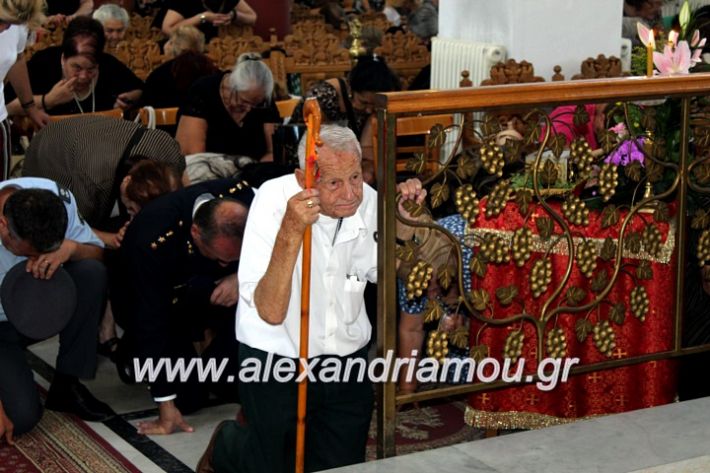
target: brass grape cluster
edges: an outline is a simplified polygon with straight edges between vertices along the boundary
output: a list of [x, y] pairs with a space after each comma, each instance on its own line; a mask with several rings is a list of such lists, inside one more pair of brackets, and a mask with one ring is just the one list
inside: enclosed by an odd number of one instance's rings
[[608, 320], [603, 320], [595, 325], [593, 328], [593, 339], [596, 347], [602, 354], [608, 357], [611, 355], [616, 347], [616, 335]]
[[438, 361], [443, 364], [449, 351], [448, 346], [448, 333], [435, 330], [429, 332], [426, 351], [427, 356], [435, 358]]
[[494, 235], [488, 234], [484, 236], [484, 240], [481, 244], [481, 254], [486, 261], [497, 264], [505, 263], [509, 262], [511, 257], [509, 251], [501, 237]]
[[570, 146], [570, 153], [571, 161], [576, 164], [580, 177], [585, 177], [590, 174], [594, 160], [594, 156], [590, 147], [586, 140], [582, 139], [575, 139]]
[[708, 262], [710, 262], [710, 230], [707, 229], [702, 232], [697, 245], [697, 256], [700, 266], [704, 266]]
[[567, 352], [567, 339], [562, 329], [558, 328], [554, 328], [547, 333], [546, 346], [548, 354], [553, 358], [561, 358], [565, 356]]
[[412, 268], [407, 277], [406, 286], [406, 291], [408, 300], [412, 300], [416, 297], [421, 297], [424, 291], [428, 288], [429, 282], [433, 273], [433, 269], [432, 265], [420, 259]]
[[599, 176], [599, 189], [604, 201], [608, 201], [615, 194], [618, 183], [618, 175], [617, 166], [611, 163], [606, 163], [601, 168]]
[[504, 158], [504, 154], [500, 147], [496, 144], [495, 139], [492, 139], [482, 145], [480, 149], [480, 155], [483, 167], [490, 174], [502, 177], [503, 173], [503, 168], [505, 163]]
[[648, 225], [644, 230], [641, 237], [643, 245], [648, 253], [654, 256], [658, 255], [661, 249], [661, 241], [662, 237], [660, 231], [656, 227], [652, 225]]
[[522, 355], [524, 340], [524, 334], [522, 330], [518, 330], [510, 333], [507, 337], [505, 341], [504, 348], [504, 357], [509, 358], [514, 362]]
[[630, 296], [630, 305], [633, 315], [643, 323], [649, 308], [649, 299], [646, 290], [643, 286], [637, 286], [632, 289]]
[[546, 291], [552, 279], [552, 264], [549, 258], [535, 260], [531, 271], [530, 278], [531, 289], [533, 293], [533, 297], [537, 298]]
[[491, 217], [498, 216], [502, 211], [512, 191], [509, 180], [498, 181], [490, 193], [487, 200], [485, 213], [486, 217]]
[[531, 249], [532, 231], [526, 227], [521, 227], [515, 231], [512, 240], [513, 259], [518, 267], [522, 267], [531, 255], [532, 247]]
[[479, 200], [471, 184], [465, 184], [465, 185], [458, 187], [455, 192], [455, 205], [457, 210], [469, 224], [473, 225], [480, 211], [479, 206]]
[[580, 198], [574, 195], [570, 195], [562, 204], [562, 209], [565, 216], [569, 221], [575, 225], [588, 225], [589, 221], [589, 210], [580, 199]]
[[597, 265], [596, 247], [591, 241], [585, 240], [578, 245], [577, 250], [577, 261], [580, 271], [587, 277], [592, 277]]

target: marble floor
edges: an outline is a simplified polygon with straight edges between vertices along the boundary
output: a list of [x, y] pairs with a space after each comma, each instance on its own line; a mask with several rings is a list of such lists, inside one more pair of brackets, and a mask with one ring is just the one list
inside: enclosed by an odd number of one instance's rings
[[585, 473], [589, 472], [620, 473], [703, 473], [710, 472], [710, 397], [620, 414], [534, 431], [522, 432], [363, 464], [329, 471], [340, 473], [447, 473], [476, 472], [485, 473]]

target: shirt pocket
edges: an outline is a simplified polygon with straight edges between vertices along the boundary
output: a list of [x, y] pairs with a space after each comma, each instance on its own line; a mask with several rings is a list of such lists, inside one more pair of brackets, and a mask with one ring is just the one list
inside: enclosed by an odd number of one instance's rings
[[358, 317], [364, 303], [364, 292], [367, 282], [365, 281], [360, 281], [354, 278], [346, 278], [344, 286], [344, 299], [343, 303], [344, 315], [344, 322], [351, 325]]

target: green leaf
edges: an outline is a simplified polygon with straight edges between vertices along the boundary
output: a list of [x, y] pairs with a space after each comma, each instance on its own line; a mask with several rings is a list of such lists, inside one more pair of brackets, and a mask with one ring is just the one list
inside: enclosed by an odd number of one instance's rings
[[624, 303], [618, 303], [613, 305], [609, 313], [609, 320], [619, 325], [623, 324], [625, 317], [625, 307]]
[[538, 231], [541, 240], [545, 241], [549, 240], [552, 235], [553, 230], [554, 226], [552, 219], [548, 217], [540, 217], [536, 219], [536, 224]]
[[424, 315], [424, 322], [427, 323], [440, 320], [445, 313], [443, 308], [439, 302], [435, 299], [429, 299], [425, 308]]
[[487, 308], [490, 301], [490, 297], [487, 291], [483, 289], [477, 289], [471, 292], [471, 297], [474, 309], [479, 311], [483, 311]]
[[446, 292], [450, 288], [453, 277], [451, 270], [447, 264], [443, 264], [437, 269], [438, 279], [440, 285]]
[[605, 240], [600, 253], [601, 258], [606, 261], [610, 261], [615, 258], [617, 250], [616, 242], [612, 238], [608, 237]]
[[469, 267], [472, 273], [473, 273], [480, 278], [484, 278], [486, 274], [487, 270], [487, 265], [478, 254], [472, 258]]
[[408, 212], [410, 216], [414, 218], [418, 217], [422, 215], [425, 209], [424, 205], [418, 204], [412, 200], [407, 200], [402, 203], [403, 208]]
[[496, 291], [496, 295], [501, 305], [505, 306], [510, 305], [518, 294], [518, 286], [514, 285], [497, 288]]
[[450, 189], [448, 185], [440, 183], [435, 183], [431, 188], [430, 193], [430, 197], [432, 209], [438, 207], [446, 201], [449, 197], [450, 193]]
[[474, 175], [476, 170], [476, 165], [474, 159], [466, 154], [463, 153], [458, 156], [456, 171], [457, 176], [462, 179], [466, 179]]
[[624, 167], [624, 172], [627, 177], [633, 181], [638, 182], [641, 180], [641, 175], [642, 167], [638, 161], [635, 161], [628, 165]]
[[516, 194], [515, 201], [518, 206], [521, 216], [525, 217], [528, 212], [529, 205], [532, 201], [533, 196], [533, 192], [528, 189], [517, 189]]
[[568, 289], [566, 296], [566, 301], [569, 306], [577, 306], [586, 296], [586, 291], [576, 286], [573, 286]]
[[410, 240], [409, 241], [405, 241], [403, 245], [396, 245], [395, 252], [396, 258], [403, 262], [410, 262], [413, 260], [417, 247], [416, 243]]
[[592, 324], [589, 320], [585, 319], [578, 319], [575, 324], [575, 331], [577, 338], [580, 343], [583, 343], [593, 328]]
[[638, 253], [641, 249], [641, 240], [642, 242], [641, 234], [637, 232], [629, 232], [624, 240], [624, 247], [629, 251], [633, 253]]
[[653, 271], [650, 262], [646, 260], [642, 260], [639, 264], [636, 270], [636, 275], [638, 279], [643, 280], [651, 280], [653, 277]]
[[469, 355], [474, 361], [479, 362], [488, 356], [489, 350], [488, 346], [484, 344], [480, 344], [482, 345], [477, 345], [473, 346], [470, 350]]
[[618, 209], [615, 205], [611, 204], [605, 207], [602, 212], [601, 219], [601, 224], [602, 228], [607, 228], [617, 224], [620, 218]]
[[591, 290], [595, 293], [601, 293], [608, 284], [608, 274], [606, 269], [602, 269], [597, 272], [594, 276], [591, 281]]

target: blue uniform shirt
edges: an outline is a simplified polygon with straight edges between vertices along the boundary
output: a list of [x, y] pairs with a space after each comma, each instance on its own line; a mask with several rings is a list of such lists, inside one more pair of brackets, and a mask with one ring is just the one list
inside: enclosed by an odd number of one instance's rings
[[[68, 215], [68, 223], [65, 238], [79, 243], [88, 244], [104, 248], [102, 242], [78, 213], [76, 202], [74, 197], [69, 190], [48, 179], [40, 178], [24, 177], [0, 182], [0, 190], [6, 187], [15, 187], [21, 189], [37, 188], [49, 190], [58, 195], [64, 204]], [[27, 259], [26, 257], [14, 255], [0, 243], [0, 285], [8, 271], [16, 264]], [[0, 323], [7, 320], [4, 310], [0, 301]]]

